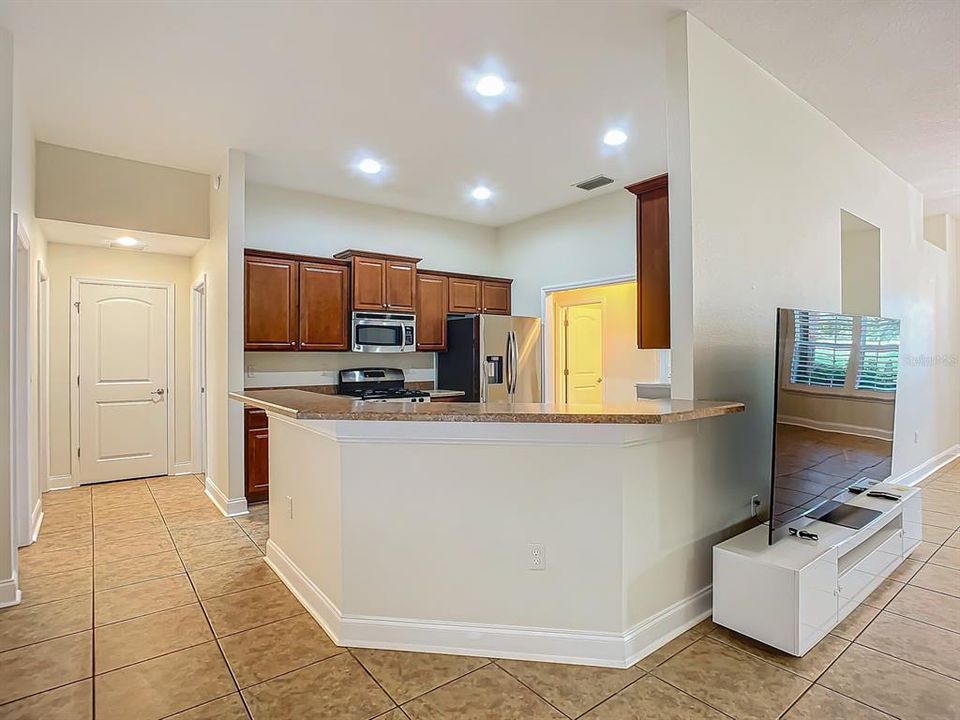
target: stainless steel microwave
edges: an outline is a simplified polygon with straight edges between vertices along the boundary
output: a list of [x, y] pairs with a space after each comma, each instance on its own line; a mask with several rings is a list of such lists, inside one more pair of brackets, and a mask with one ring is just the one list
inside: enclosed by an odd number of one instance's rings
[[352, 351], [359, 352], [394, 353], [416, 351], [416, 318], [414, 314], [381, 313], [369, 312], [354, 312], [352, 320]]

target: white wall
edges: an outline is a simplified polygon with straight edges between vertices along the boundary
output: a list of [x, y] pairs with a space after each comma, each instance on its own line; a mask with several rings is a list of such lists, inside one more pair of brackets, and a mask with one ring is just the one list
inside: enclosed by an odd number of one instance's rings
[[7, 218], [0, 225], [0, 318], [0, 606], [18, 601], [16, 552], [13, 536], [11, 508], [12, 498], [12, 421], [14, 393], [12, 362], [14, 328], [11, 323], [12, 291], [12, 267], [14, 243], [11, 224], [12, 200], [13, 73], [13, 39], [9, 31], [0, 28], [0, 218]]
[[715, 520], [747, 518], [751, 493], [765, 495], [769, 477], [776, 306], [840, 311], [841, 295], [839, 212], [843, 208], [881, 229], [881, 313], [902, 319], [902, 357], [894, 449], [894, 473], [902, 473], [953, 447], [959, 440], [957, 367], [924, 361], [958, 351], [957, 247], [943, 251], [923, 241], [921, 194], [862, 149], [829, 120], [689, 14], [672, 22], [670, 43], [669, 168], [671, 179], [671, 270], [674, 396], [746, 401], [748, 410], [743, 417], [715, 425], [698, 440], [699, 467], [719, 495]]
[[512, 293], [513, 313], [519, 315], [541, 316], [541, 289], [549, 286], [636, 275], [636, 198], [627, 191], [621, 190], [590, 199], [499, 228], [497, 234], [497, 273], [514, 278]]
[[209, 234], [208, 176], [202, 174], [64, 147], [41, 142], [37, 144], [37, 217], [128, 229], [206, 238]]
[[[50, 302], [50, 475], [56, 477], [69, 476], [71, 471], [70, 394], [72, 376], [70, 370], [71, 277], [87, 277], [151, 282], [173, 283], [175, 320], [174, 335], [174, 427], [175, 467], [171, 470], [186, 472], [192, 468], [191, 445], [191, 332], [190, 289], [192, 281], [190, 257], [56, 243], [50, 243], [47, 248]], [[66, 484], [62, 478], [58, 484]]]
[[230, 150], [224, 159], [219, 176], [219, 190], [212, 181], [209, 191], [210, 213], [210, 240], [193, 258], [191, 271], [195, 281], [203, 275], [206, 279], [206, 390], [207, 455], [206, 468], [207, 482], [215, 487], [222, 498], [238, 501], [244, 497], [243, 418], [242, 406], [228, 398], [229, 391], [243, 389], [243, 217], [245, 157], [241, 152]]
[[38, 266], [46, 267], [46, 241], [35, 216], [35, 142], [33, 132], [22, 97], [23, 91], [22, 81], [15, 72], [14, 83], [12, 208], [26, 229], [30, 244], [29, 273], [29, 335], [28, 342], [30, 362], [30, 381], [28, 395], [30, 478], [30, 509], [34, 508], [46, 483], [46, 478], [40, 478], [42, 466], [39, 460], [39, 439], [40, 435], [38, 394], [40, 382], [38, 371], [39, 346], [38, 325], [38, 301], [40, 288]]
[[924, 218], [924, 239], [942, 250], [948, 250], [949, 246], [956, 238], [956, 234], [957, 220], [952, 216], [945, 214], [931, 215]]

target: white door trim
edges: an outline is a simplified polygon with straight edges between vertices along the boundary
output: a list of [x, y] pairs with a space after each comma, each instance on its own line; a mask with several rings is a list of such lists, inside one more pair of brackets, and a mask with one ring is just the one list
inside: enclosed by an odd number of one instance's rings
[[49, 276], [43, 260], [38, 258], [37, 263], [37, 423], [37, 465], [38, 485], [41, 493], [50, 489], [49, 476], [49, 308]]
[[79, 301], [81, 285], [85, 284], [148, 288], [165, 290], [167, 298], [167, 364], [166, 373], [167, 475], [172, 474], [175, 461], [175, 432], [174, 423], [176, 398], [174, 385], [175, 339], [175, 283], [169, 283], [71, 276], [70, 312], [71, 316], [70, 349], [70, 413], [71, 435], [71, 473], [75, 486], [83, 483], [78, 462], [80, 406], [77, 380], [79, 369], [79, 313], [76, 306]]
[[191, 314], [192, 352], [191, 379], [192, 398], [191, 427], [192, 431], [191, 450], [192, 471], [206, 476], [207, 464], [207, 426], [206, 387], [206, 290], [207, 276], [203, 272], [191, 286]]
[[30, 363], [31, 359], [30, 344], [30, 241], [26, 227], [18, 213], [13, 214], [13, 227], [16, 239], [12, 261], [12, 298], [13, 380], [14, 421], [12, 431], [13, 480], [14, 536], [17, 547], [21, 547], [32, 544], [34, 509], [31, 505], [31, 479], [30, 432], [32, 414], [30, 410]]

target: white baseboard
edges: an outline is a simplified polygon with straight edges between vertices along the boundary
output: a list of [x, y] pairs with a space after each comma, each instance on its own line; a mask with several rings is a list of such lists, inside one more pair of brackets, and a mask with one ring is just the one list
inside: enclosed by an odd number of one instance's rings
[[19, 590], [17, 577], [14, 577], [0, 582], [0, 608], [16, 605], [21, 602], [21, 591]]
[[266, 546], [266, 555], [265, 560], [290, 590], [324, 629], [327, 634], [336, 644], [341, 645], [340, 636], [341, 614], [339, 608], [290, 560], [291, 559], [268, 538]]
[[210, 500], [217, 506], [224, 516], [233, 517], [248, 514], [247, 502], [245, 497], [232, 499], [226, 497], [220, 490], [210, 477], [206, 477], [205, 482], [205, 493]]
[[345, 615], [293, 562], [273, 541], [268, 539], [266, 561], [336, 644], [343, 646], [502, 658], [621, 668], [628, 667], [710, 615], [711, 588], [706, 588], [622, 633], [586, 631], [352, 615]]
[[636, 625], [624, 635], [627, 648], [627, 667], [629, 667], [712, 615], [712, 586], [708, 586]]
[[47, 490], [55, 490], [68, 489], [79, 486], [79, 483], [74, 482], [71, 474], [66, 474], [62, 475], [50, 476], [47, 483]]
[[42, 501], [39, 497], [33, 509], [31, 517], [31, 544], [37, 541], [40, 531], [44, 515], [42, 508]]
[[889, 441], [893, 439], [893, 431], [881, 428], [874, 428], [844, 423], [840, 423], [788, 416], [777, 416], [778, 423], [808, 428], [816, 430], [869, 437]]
[[920, 482], [944, 466], [960, 456], [960, 445], [954, 445], [910, 470], [896, 477], [891, 482], [904, 485], [913, 486]]

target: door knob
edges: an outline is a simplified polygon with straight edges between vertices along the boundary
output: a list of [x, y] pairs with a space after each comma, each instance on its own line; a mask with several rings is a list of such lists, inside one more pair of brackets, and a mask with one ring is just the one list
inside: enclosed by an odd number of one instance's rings
[[150, 394], [158, 397], [162, 397], [165, 393], [165, 389], [163, 388], [158, 388], [157, 390], [151, 391], [151, 393]]
[[603, 380], [602, 377], [598, 377], [597, 382], [598, 384], [602, 383]]

